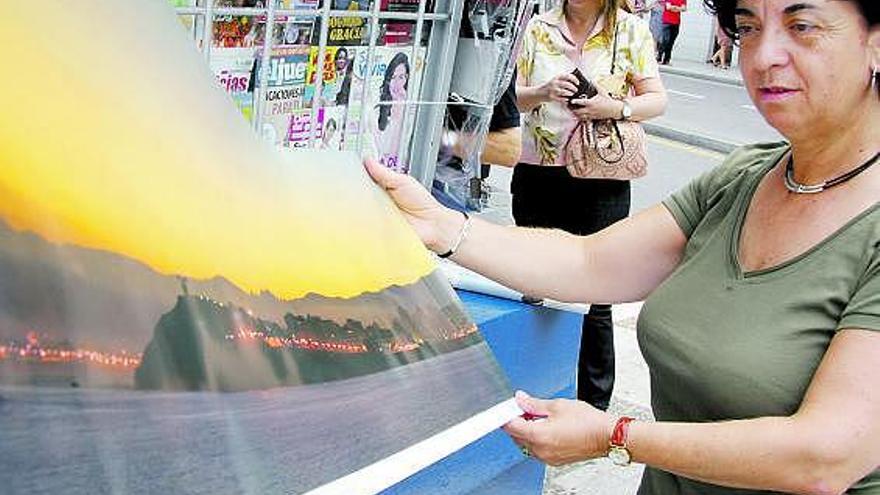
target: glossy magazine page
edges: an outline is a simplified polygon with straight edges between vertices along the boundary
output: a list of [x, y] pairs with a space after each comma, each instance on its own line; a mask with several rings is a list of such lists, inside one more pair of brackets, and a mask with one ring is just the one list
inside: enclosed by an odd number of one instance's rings
[[418, 240], [352, 153], [277, 149], [257, 138], [165, 2], [94, 0], [87, 8], [59, 0], [10, 3], [0, 18], [0, 53], [10, 72], [0, 80], [0, 346], [0, 493], [45, 493], [374, 493], [503, 423], [511, 415], [509, 386], [476, 328]]

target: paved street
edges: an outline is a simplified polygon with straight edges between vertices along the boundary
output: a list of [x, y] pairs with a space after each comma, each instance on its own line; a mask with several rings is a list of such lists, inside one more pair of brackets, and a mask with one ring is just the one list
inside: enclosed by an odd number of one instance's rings
[[768, 125], [752, 104], [744, 87], [667, 73], [662, 76], [669, 95], [669, 103], [666, 114], [650, 122], [654, 124], [670, 127], [680, 131], [702, 135], [739, 145], [761, 141], [769, 141], [782, 139], [778, 133]]

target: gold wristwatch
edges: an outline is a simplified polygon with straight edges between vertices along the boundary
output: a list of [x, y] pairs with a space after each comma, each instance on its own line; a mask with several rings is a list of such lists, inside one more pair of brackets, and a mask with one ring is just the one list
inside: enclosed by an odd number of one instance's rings
[[609, 448], [608, 457], [615, 465], [622, 466], [626, 466], [630, 464], [631, 460], [631, 455], [627, 447], [627, 440], [629, 424], [635, 420], [631, 417], [624, 416], [619, 418], [614, 427], [609, 442]]

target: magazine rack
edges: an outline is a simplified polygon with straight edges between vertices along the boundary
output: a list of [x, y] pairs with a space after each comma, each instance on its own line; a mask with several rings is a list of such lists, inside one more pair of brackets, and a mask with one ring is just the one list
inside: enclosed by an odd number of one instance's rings
[[[376, 155], [428, 185], [433, 176], [461, 20], [462, 0], [274, 0], [267, 3], [262, 0], [170, 0], [219, 80], [223, 84], [258, 133], [282, 146], [343, 148], [362, 153], [380, 145], [386, 148]], [[408, 60], [404, 97], [388, 98], [389, 79], [396, 77], [388, 70], [397, 61], [389, 55]], [[404, 111], [382, 110], [382, 107], [402, 106]], [[373, 140], [363, 138], [374, 134], [391, 138]], [[274, 26], [269, 37], [265, 26]], [[378, 126], [382, 131], [367, 132]]]

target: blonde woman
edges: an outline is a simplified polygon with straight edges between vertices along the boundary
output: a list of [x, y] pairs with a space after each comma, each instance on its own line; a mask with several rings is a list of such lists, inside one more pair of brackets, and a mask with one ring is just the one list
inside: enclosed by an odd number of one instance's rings
[[[630, 182], [621, 180], [573, 178], [566, 170], [562, 150], [568, 137], [578, 122], [595, 119], [645, 120], [659, 115], [665, 110], [666, 96], [655, 59], [654, 42], [645, 22], [620, 8], [619, 0], [567, 0], [559, 7], [531, 19], [526, 29], [518, 62], [517, 103], [524, 116], [524, 126], [521, 161], [515, 168], [511, 187], [513, 195], [513, 216], [518, 226], [558, 228], [577, 235], [592, 234], [628, 216], [630, 205]], [[594, 304], [584, 319], [578, 377], [578, 397], [601, 409], [607, 408], [614, 383], [613, 323], [610, 304]], [[599, 93], [591, 99], [573, 98], [578, 80], [571, 73], [576, 68], [597, 86]]]

